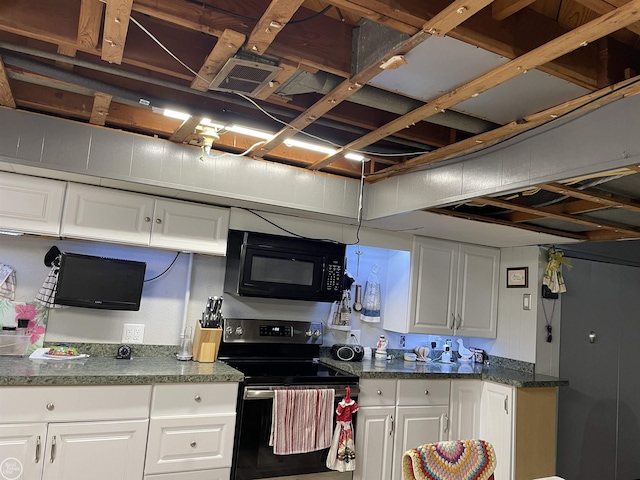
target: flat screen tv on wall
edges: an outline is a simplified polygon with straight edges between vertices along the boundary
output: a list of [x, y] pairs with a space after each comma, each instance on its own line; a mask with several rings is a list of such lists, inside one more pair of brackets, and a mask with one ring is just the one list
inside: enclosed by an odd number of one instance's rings
[[126, 310], [139, 311], [146, 267], [146, 263], [142, 262], [101, 257], [70, 253], [63, 253], [61, 257], [59, 274], [55, 298], [55, 303], [61, 305], [112, 310]]

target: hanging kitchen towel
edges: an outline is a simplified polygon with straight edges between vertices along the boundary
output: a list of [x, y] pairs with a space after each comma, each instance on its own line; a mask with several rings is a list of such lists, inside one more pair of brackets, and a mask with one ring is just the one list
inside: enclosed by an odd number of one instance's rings
[[269, 445], [273, 446], [275, 455], [285, 455], [303, 453], [329, 448], [331, 444], [331, 439], [333, 419], [334, 389], [276, 389], [274, 393], [271, 434]]
[[11, 266], [1, 263], [0, 264], [0, 299], [10, 300], [11, 301], [15, 300], [16, 279], [16, 275], [15, 270]]
[[346, 386], [346, 393], [344, 399], [340, 401], [336, 409], [336, 425], [332, 442], [331, 447], [327, 456], [326, 464], [327, 468], [341, 472], [350, 471], [354, 471], [356, 467], [356, 459], [352, 421], [353, 414], [358, 410], [358, 406], [356, 402], [350, 398], [350, 388]]
[[53, 308], [62, 308], [61, 306], [54, 303], [58, 279], [61, 256], [61, 251], [56, 246], [52, 246], [45, 256], [44, 261], [45, 265], [51, 267], [43, 284], [39, 291], [36, 295], [35, 300], [46, 307]]

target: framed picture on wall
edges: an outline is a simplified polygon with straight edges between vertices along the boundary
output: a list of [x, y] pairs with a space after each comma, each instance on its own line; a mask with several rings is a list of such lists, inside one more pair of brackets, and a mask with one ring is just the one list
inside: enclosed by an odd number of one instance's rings
[[528, 288], [528, 267], [517, 267], [515, 268], [507, 268], [507, 275], [506, 288]]

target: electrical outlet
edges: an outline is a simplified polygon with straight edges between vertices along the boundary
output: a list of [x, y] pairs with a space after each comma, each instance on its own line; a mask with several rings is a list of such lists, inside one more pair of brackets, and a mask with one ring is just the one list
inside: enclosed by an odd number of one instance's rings
[[405, 348], [406, 346], [406, 336], [404, 335], [400, 335], [399, 340], [399, 347], [401, 348]]
[[359, 330], [351, 330], [350, 333], [350, 338], [349, 336], [350, 341], [347, 343], [361, 345], [361, 331]]
[[125, 343], [139, 344], [143, 343], [144, 332], [145, 324], [124, 324], [122, 334], [122, 342]]

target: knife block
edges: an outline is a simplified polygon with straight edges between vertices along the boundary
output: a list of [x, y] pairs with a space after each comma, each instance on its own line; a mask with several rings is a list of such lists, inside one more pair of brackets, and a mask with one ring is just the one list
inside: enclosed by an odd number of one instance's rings
[[193, 347], [193, 360], [198, 362], [209, 363], [213, 362], [217, 359], [219, 347], [222, 336], [222, 328], [203, 328], [198, 320], [197, 320], [194, 334]]

